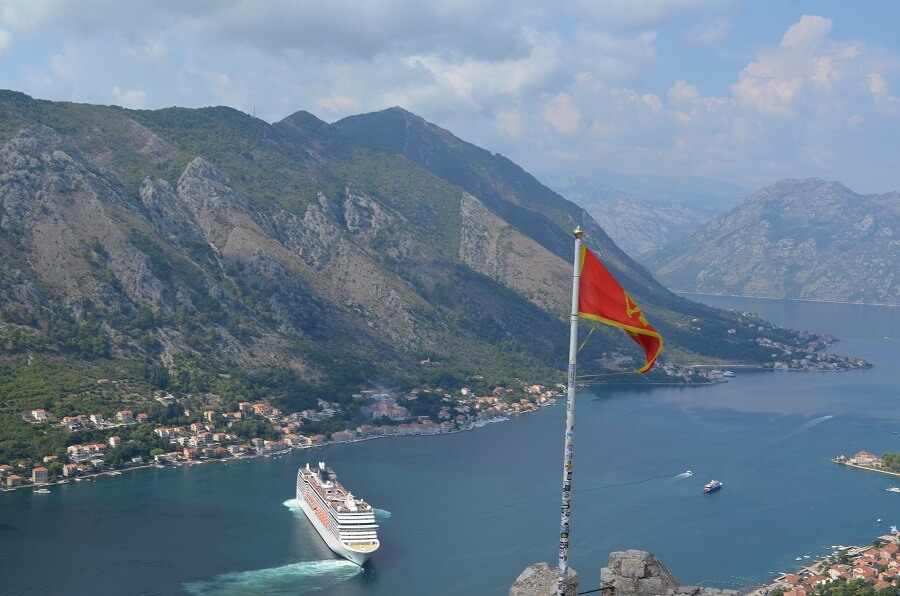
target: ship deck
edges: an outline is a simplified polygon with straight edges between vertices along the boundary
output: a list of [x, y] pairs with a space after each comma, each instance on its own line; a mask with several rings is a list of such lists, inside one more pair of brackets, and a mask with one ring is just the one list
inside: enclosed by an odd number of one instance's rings
[[[326, 488], [319, 483], [318, 471], [314, 469], [308, 471], [304, 468], [301, 468], [301, 473], [307, 482], [320, 496], [323, 500], [331, 505], [334, 510], [340, 513], [357, 513], [351, 511], [346, 505], [346, 500], [349, 492], [336, 480], [336, 476], [332, 469], [325, 467], [331, 479], [331, 486]], [[363, 500], [354, 498], [359, 513], [369, 513], [373, 511], [370, 505]]]

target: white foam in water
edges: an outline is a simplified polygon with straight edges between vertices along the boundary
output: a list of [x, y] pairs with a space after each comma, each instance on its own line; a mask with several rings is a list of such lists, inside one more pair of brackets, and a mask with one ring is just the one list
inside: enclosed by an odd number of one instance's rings
[[350, 561], [334, 559], [330, 560], [312, 561], [295, 563], [273, 568], [229, 573], [218, 575], [211, 579], [185, 583], [183, 587], [190, 594], [225, 596], [231, 595], [289, 593], [295, 594], [320, 590], [336, 585], [361, 572], [361, 568]]
[[391, 517], [391, 512], [385, 510], [374, 508], [374, 514], [377, 521], [381, 521], [387, 519]]
[[798, 430], [799, 431], [805, 430], [823, 422], [832, 418], [834, 416], [829, 414], [815, 419], [806, 423], [801, 426]]

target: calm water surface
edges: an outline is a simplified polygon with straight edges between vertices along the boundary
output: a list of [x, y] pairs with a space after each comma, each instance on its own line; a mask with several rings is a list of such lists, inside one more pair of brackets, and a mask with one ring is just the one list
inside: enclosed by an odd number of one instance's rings
[[[317, 594], [333, 595], [504, 594], [522, 568], [539, 560], [555, 563], [558, 535], [564, 404], [468, 433], [447, 436], [397, 438], [297, 452], [285, 457], [147, 471], [53, 488], [49, 496], [23, 491], [0, 495], [0, 571], [4, 594]], [[834, 350], [875, 362], [875, 369], [843, 373], [739, 373], [729, 384], [700, 388], [601, 388], [579, 394], [576, 421], [571, 563], [582, 575], [582, 589], [595, 588], [610, 551], [636, 548], [654, 551], [682, 582], [743, 588], [797, 566], [796, 556], [823, 554], [829, 545], [866, 543], [900, 521], [900, 495], [884, 491], [900, 479], [837, 467], [827, 460], [842, 452], [900, 450], [900, 309], [896, 308], [697, 296], [715, 306], [754, 311], [782, 325], [830, 333], [842, 339]], [[322, 458], [335, 468], [344, 483], [380, 510], [382, 547], [364, 570], [334, 557], [292, 502], [296, 467]], [[725, 482], [719, 494], [702, 495], [702, 485], [714, 477]]]

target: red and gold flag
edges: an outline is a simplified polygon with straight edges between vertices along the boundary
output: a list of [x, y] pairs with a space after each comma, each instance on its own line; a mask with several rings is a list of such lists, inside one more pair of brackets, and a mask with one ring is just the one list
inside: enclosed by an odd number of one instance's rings
[[646, 362], [637, 372], [646, 373], [653, 367], [658, 355], [663, 350], [663, 340], [661, 336], [648, 321], [640, 308], [624, 290], [596, 256], [582, 245], [578, 314], [583, 317], [623, 329], [646, 353]]

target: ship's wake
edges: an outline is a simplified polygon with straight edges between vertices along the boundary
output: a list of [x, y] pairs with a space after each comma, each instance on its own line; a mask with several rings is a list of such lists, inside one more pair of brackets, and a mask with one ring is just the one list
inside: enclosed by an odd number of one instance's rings
[[389, 511], [375, 508], [373, 509], [376, 521], [382, 521], [390, 518], [392, 514]]
[[690, 477], [693, 475], [691, 471], [687, 471], [682, 473], [675, 476], [675, 478], [685, 478]]
[[795, 432], [799, 432], [808, 429], [821, 423], [834, 417], [830, 414], [829, 414], [815, 419], [808, 422], [799, 427]]
[[346, 580], [361, 572], [361, 568], [350, 561], [334, 559], [328, 560], [300, 562], [272, 568], [228, 573], [215, 576], [211, 579], [184, 583], [183, 588], [187, 593], [208, 596], [223, 596], [251, 594], [298, 594], [326, 589]]

